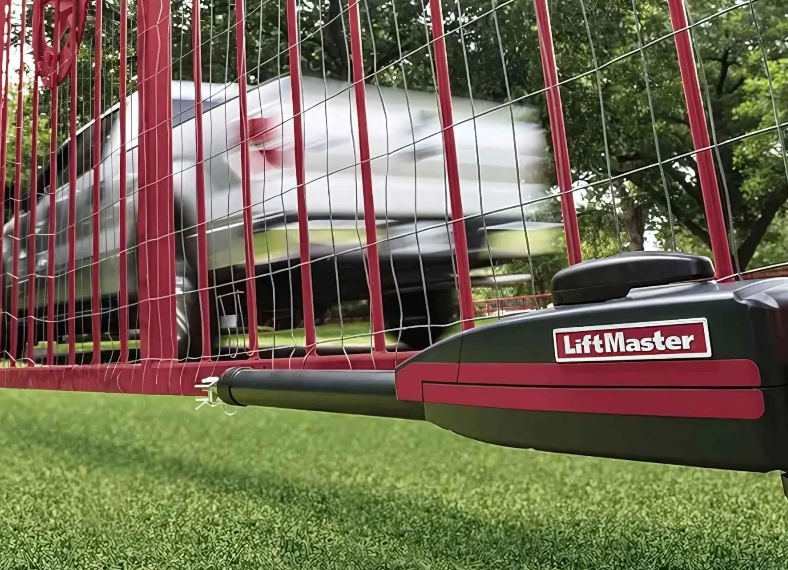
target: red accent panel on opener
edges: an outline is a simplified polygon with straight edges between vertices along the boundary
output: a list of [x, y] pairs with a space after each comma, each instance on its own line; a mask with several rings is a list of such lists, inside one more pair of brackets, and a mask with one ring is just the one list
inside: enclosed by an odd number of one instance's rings
[[[756, 387], [761, 385], [760, 371], [753, 361], [736, 360], [636, 362], [574, 363], [561, 364], [545, 363], [460, 363], [458, 382], [465, 384], [484, 384], [530, 386], [578, 386], [625, 387]], [[438, 381], [428, 376], [425, 371], [421, 382]], [[409, 370], [410, 365], [402, 370]]]
[[423, 401], [422, 386], [425, 382], [457, 383], [460, 365], [453, 363], [415, 362], [404, 367], [396, 373], [396, 391], [398, 400], [413, 401]]
[[440, 384], [427, 383], [423, 386], [424, 402], [467, 406], [516, 410], [646, 416], [756, 420], [764, 414], [763, 394], [760, 390], [748, 389], [715, 390], [709, 389], [610, 389], [588, 388], [534, 388]]

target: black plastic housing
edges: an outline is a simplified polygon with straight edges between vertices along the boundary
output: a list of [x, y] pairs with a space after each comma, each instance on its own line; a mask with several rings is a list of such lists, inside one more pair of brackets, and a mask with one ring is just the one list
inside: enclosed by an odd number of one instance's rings
[[[449, 379], [431, 379], [428, 373], [422, 386], [426, 419], [446, 429], [477, 440], [500, 445], [586, 455], [749, 471], [788, 470], [788, 278], [728, 283], [686, 283], [630, 290], [624, 298], [605, 302], [562, 306], [507, 318], [447, 339], [400, 366], [397, 378], [413, 375], [414, 366], [444, 364], [458, 369]], [[749, 361], [757, 365], [758, 386], [735, 388], [741, 392], [762, 394], [763, 414], [753, 419], [686, 417], [661, 417], [634, 412], [617, 414], [505, 409], [471, 401], [461, 405], [429, 400], [426, 387], [439, 386], [445, 391], [475, 385], [482, 389], [497, 387], [516, 393], [519, 389], [549, 391], [557, 396], [578, 386], [551, 385], [552, 378], [587, 368], [587, 363], [557, 363], [553, 337], [555, 329], [703, 318], [707, 319], [712, 356], [702, 362], [720, 361], [724, 370], [726, 361]], [[720, 380], [720, 385], [693, 386], [691, 377], [686, 379], [688, 388], [678, 387], [671, 371], [680, 359], [642, 362], [656, 379], [653, 385], [644, 386], [633, 377], [633, 385], [605, 386], [606, 377], [581, 377], [583, 387], [596, 389], [594, 397], [602, 400], [620, 390], [666, 390], [677, 402], [690, 393], [715, 395], [731, 389]], [[507, 365], [543, 366], [542, 379], [502, 377]], [[630, 363], [610, 363], [610, 370], [623, 372]], [[701, 266], [695, 276], [706, 274]]]
[[288, 370], [267, 370], [235, 368], [222, 375], [217, 384], [218, 395], [222, 401], [231, 405], [272, 407], [420, 420], [424, 419], [423, 407], [420, 403], [404, 402], [396, 398], [394, 371]]
[[625, 297], [631, 289], [684, 282], [710, 280], [714, 275], [714, 269], [711, 261], [708, 257], [671, 252], [626, 252], [610, 257], [584, 262], [564, 269], [556, 273], [552, 281], [553, 302], [555, 306], [575, 304], [601, 302]]

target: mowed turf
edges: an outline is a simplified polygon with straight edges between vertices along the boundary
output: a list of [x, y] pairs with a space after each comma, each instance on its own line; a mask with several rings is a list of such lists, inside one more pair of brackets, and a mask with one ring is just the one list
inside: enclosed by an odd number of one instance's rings
[[473, 442], [423, 423], [244, 408], [230, 418], [217, 408], [194, 411], [193, 399], [0, 390], [0, 569], [268, 569], [500, 569], [788, 569], [788, 506], [776, 475], [729, 473], [504, 449]]

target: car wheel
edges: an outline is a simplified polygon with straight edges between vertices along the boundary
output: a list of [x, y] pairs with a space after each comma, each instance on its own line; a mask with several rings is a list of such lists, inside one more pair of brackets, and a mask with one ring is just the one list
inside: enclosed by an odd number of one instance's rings
[[12, 356], [12, 349], [10, 339], [11, 323], [11, 319], [10, 315], [4, 313], [2, 320], [2, 344], [0, 348], [2, 354], [0, 357], [4, 360], [13, 357], [17, 359], [22, 359], [26, 357], [27, 343], [27, 317], [19, 318], [17, 322], [17, 342]]
[[202, 316], [196, 276], [186, 261], [178, 260], [176, 264], [176, 280], [175, 284], [176, 302], [176, 315], [178, 358], [182, 360], [187, 359], [199, 359], [202, 355], [203, 341], [210, 343], [211, 353], [217, 345], [218, 335], [218, 326], [216, 315], [211, 315], [210, 339], [202, 339]]
[[430, 290], [426, 294], [422, 291], [413, 291], [387, 294], [384, 298], [384, 321], [387, 329], [397, 331], [398, 339], [414, 350], [423, 350], [436, 342], [446, 332], [447, 326], [454, 322], [456, 311], [456, 294], [454, 290]]

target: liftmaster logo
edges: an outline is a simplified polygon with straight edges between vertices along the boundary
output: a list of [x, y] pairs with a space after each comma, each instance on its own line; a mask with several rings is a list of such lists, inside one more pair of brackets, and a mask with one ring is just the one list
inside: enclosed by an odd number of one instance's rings
[[707, 322], [705, 318], [620, 324], [556, 329], [553, 332], [556, 362], [608, 361], [707, 358], [712, 355]]

